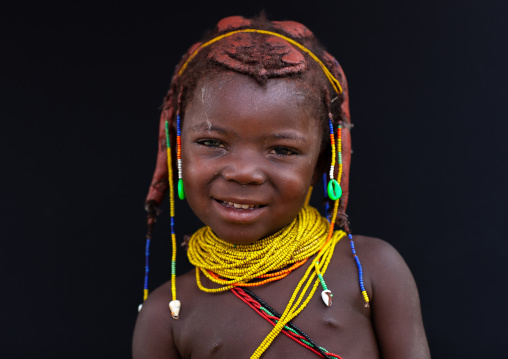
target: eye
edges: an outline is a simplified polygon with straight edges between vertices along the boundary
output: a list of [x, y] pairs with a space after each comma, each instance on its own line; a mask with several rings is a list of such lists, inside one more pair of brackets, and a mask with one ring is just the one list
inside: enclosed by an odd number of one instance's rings
[[282, 146], [276, 146], [278, 147], [274, 147], [270, 152], [271, 153], [280, 156], [284, 157], [287, 156], [298, 155], [299, 153], [300, 152], [296, 150], [288, 147]]
[[217, 139], [202, 139], [197, 141], [195, 141], [199, 144], [207, 147], [220, 148], [226, 148], [226, 145], [221, 141]]

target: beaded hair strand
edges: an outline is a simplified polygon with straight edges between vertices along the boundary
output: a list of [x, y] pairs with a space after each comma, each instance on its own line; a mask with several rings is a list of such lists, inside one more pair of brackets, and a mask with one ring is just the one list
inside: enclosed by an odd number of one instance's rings
[[171, 284], [172, 300], [169, 304], [171, 314], [174, 319], [179, 319], [180, 303], [176, 298], [176, 287], [175, 283], [176, 275], [176, 236], [174, 228], [175, 209], [174, 198], [173, 169], [172, 171], [171, 151], [170, 140], [169, 127], [168, 120], [165, 123], [165, 128], [167, 148], [168, 181], [170, 189], [169, 191], [170, 199], [170, 213], [172, 252], [171, 267]]
[[[178, 97], [177, 111], [176, 116], [176, 125], [177, 157], [178, 181], [178, 196], [180, 200], [185, 200], [185, 195], [184, 188], [182, 176], [182, 171], [181, 148], [181, 120], [180, 113], [181, 107], [183, 90], [182, 92], [181, 88]], [[167, 154], [170, 155], [170, 153]]]

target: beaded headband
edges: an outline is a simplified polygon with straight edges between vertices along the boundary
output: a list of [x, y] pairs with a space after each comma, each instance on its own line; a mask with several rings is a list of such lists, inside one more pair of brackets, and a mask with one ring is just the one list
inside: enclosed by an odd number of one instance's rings
[[339, 82], [331, 73], [318, 57], [303, 45], [288, 37], [278, 33], [270, 31], [255, 29], [244, 29], [233, 31], [220, 35], [209, 41], [199, 46], [189, 57], [182, 66], [178, 73], [178, 76], [181, 76], [192, 59], [204, 48], [224, 38], [234, 35], [238, 33], [258, 33], [267, 35], [271, 35], [285, 40], [291, 44], [294, 45], [306, 53], [319, 64], [325, 75], [332, 85], [332, 86], [337, 93], [342, 93], [342, 88]]

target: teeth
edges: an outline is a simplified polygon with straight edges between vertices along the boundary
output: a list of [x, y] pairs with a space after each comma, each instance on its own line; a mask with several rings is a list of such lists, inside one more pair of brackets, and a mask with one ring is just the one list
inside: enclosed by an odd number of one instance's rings
[[256, 205], [244, 204], [240, 204], [232, 202], [222, 202], [229, 206], [240, 209], [250, 209], [257, 208], [260, 206]]

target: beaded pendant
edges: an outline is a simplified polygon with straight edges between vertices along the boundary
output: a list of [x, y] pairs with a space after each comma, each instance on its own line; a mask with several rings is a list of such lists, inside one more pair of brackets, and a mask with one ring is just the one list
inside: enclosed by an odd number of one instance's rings
[[321, 297], [326, 306], [331, 306], [332, 304], [332, 299], [333, 295], [331, 291], [329, 290], [323, 290], [321, 293]]
[[171, 312], [172, 317], [175, 319], [179, 319], [179, 315], [181, 306], [181, 302], [178, 300], [174, 300], [169, 303], [169, 307]]

